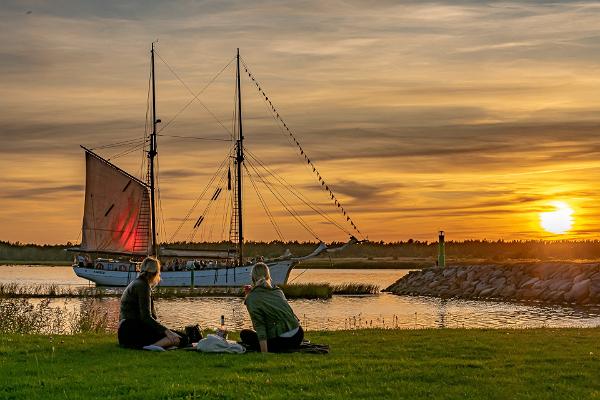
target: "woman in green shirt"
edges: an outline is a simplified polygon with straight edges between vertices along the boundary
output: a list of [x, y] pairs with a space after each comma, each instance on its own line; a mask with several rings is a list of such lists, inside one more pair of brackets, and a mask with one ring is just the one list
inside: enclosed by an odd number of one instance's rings
[[253, 285], [246, 297], [245, 303], [251, 318], [254, 330], [245, 329], [241, 331], [240, 336], [242, 342], [251, 349], [263, 352], [285, 352], [299, 347], [304, 337], [304, 333], [299, 321], [287, 301], [282, 290], [277, 287], [272, 287], [269, 268], [266, 264], [259, 262], [252, 268], [252, 279]]

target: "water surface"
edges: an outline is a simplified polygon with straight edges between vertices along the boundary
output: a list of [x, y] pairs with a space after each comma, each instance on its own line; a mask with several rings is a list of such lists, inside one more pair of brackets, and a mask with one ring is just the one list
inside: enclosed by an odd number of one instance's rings
[[[600, 306], [575, 307], [486, 301], [448, 300], [424, 297], [398, 296], [386, 293], [369, 296], [336, 296], [327, 300], [294, 299], [289, 302], [307, 330], [333, 330], [372, 327], [409, 329], [420, 328], [519, 328], [544, 327], [600, 327]], [[177, 326], [198, 323], [203, 327], [216, 327], [219, 323], [220, 315], [224, 315], [227, 327], [237, 330], [252, 326], [241, 298], [224, 297], [220, 298], [204, 298], [174, 299], [157, 299], [158, 316], [166, 325]], [[407, 270], [360, 270], [294, 269], [290, 276], [290, 283], [324, 282], [335, 283], [354, 282], [376, 284], [383, 289], [408, 272]], [[89, 285], [87, 281], [76, 277], [70, 267], [22, 266], [0, 266], [0, 283], [17, 282], [21, 284], [53, 284], [77, 286]], [[118, 316], [119, 298], [109, 298], [102, 300], [103, 307], [109, 310], [113, 320]], [[79, 300], [59, 300], [55, 304], [71, 308], [79, 305]]]

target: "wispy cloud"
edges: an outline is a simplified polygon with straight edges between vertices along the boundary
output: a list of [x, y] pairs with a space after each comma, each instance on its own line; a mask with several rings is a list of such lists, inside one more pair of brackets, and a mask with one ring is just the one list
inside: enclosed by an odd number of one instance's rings
[[[0, 103], [0, 164], [7, 189], [0, 197], [3, 209], [24, 210], [31, 206], [26, 199], [69, 198], [64, 213], [76, 232], [83, 200], [77, 196], [84, 178], [79, 143], [94, 148], [114, 142], [143, 137], [146, 125], [149, 42], [158, 38], [158, 53], [170, 66], [158, 61], [158, 114], [164, 125], [173, 120], [163, 134], [226, 139], [232, 129], [233, 64], [229, 65], [199, 99], [181, 112], [191, 96], [169, 69], [173, 68], [194, 92], [205, 86], [232, 57], [239, 46], [244, 59], [333, 190], [373, 239], [424, 238], [442, 226], [462, 237], [535, 237], [535, 215], [552, 196], [569, 200], [587, 220], [574, 234], [589, 237], [598, 222], [600, 196], [593, 189], [600, 176], [597, 60], [600, 49], [600, 5], [595, 2], [464, 1], [454, 2], [337, 1], [326, 2], [218, 1], [192, 2], [131, 1], [84, 2], [68, 0], [48, 3], [27, 0], [3, 2], [0, 11], [0, 83], [4, 91]], [[159, 136], [163, 207], [167, 210], [167, 231], [187, 211], [215, 167], [226, 157], [232, 143], [181, 139]], [[250, 80], [243, 81], [246, 145], [256, 156], [325, 205], [327, 198], [287, 137], [274, 122]], [[33, 234], [19, 227], [15, 212], [7, 221], [12, 227], [0, 239], [50, 241], [73, 239], [56, 226]], [[136, 175], [140, 172], [141, 150], [113, 160]], [[249, 195], [249, 221], [265, 222], [259, 203]], [[40, 224], [53, 219], [60, 209], [38, 209]], [[97, 149], [104, 156], [111, 159], [126, 147]], [[257, 227], [256, 239], [271, 238], [273, 233]]]

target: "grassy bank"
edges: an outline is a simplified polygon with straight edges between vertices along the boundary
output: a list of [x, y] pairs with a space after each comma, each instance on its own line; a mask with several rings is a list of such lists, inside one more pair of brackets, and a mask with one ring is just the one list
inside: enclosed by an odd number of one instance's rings
[[269, 354], [221, 355], [179, 351], [153, 353], [117, 348], [113, 335], [39, 336], [0, 335], [0, 398], [21, 399], [102, 399], [113, 398], [214, 399], [375, 398], [422, 399], [592, 399], [600, 397], [600, 383], [596, 377], [600, 366], [600, 329], [533, 330], [455, 330], [310, 332], [306, 335], [314, 342], [331, 344], [330, 355], [291, 354], [279, 355]]

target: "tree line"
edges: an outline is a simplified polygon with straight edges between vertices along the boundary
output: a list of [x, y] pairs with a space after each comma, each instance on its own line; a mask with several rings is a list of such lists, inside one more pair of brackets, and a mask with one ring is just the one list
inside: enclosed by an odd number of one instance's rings
[[[510, 241], [466, 240], [464, 241], [446, 241], [446, 257], [451, 258], [474, 258], [497, 261], [512, 259], [600, 259], [600, 240], [566, 240], [562, 241], [518, 240]], [[438, 250], [438, 243], [410, 239], [406, 241], [388, 242], [369, 242], [351, 246], [343, 251], [329, 254], [335, 258], [379, 258], [386, 257], [393, 258], [410, 257], [421, 258], [436, 257]], [[0, 260], [25, 261], [71, 261], [74, 254], [65, 250], [70, 247], [74, 247], [72, 243], [53, 245], [26, 244], [18, 242], [0, 241]], [[319, 244], [314, 242], [283, 241], [255, 242], [250, 241], [244, 244], [244, 253], [250, 257], [262, 256], [269, 257], [281, 256], [288, 249], [295, 255], [304, 255], [313, 251]], [[175, 242], [162, 245], [169, 248], [188, 249], [225, 249], [235, 247], [229, 242], [194, 243], [190, 242]], [[340, 246], [344, 243], [331, 243], [330, 247]]]

